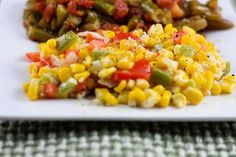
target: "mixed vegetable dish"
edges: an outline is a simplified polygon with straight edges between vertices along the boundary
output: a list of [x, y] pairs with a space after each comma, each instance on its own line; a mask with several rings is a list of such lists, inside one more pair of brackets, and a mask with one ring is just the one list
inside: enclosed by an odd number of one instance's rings
[[121, 25], [127, 25], [129, 31], [140, 28], [147, 30], [153, 24], [159, 23], [165, 25], [171, 23], [176, 27], [181, 28], [184, 26], [188, 26], [198, 31], [206, 29], [227, 29], [233, 27], [233, 25], [230, 21], [223, 19], [218, 6], [217, 0], [209, 0], [205, 5], [196, 0], [28, 0], [26, 8], [24, 12], [24, 24], [27, 30], [28, 35], [30, 39], [42, 42], [44, 42], [51, 38], [54, 38], [60, 36], [69, 31], [79, 32], [84, 31], [95, 31], [99, 29], [106, 29], [115, 31], [119, 31]]
[[185, 107], [187, 104], [196, 105], [202, 102], [204, 96], [212, 95], [229, 94], [233, 92], [236, 84], [236, 77], [230, 73], [230, 64], [221, 57], [213, 43], [206, 40], [204, 36], [196, 33], [196, 31], [186, 26], [180, 29], [175, 28], [171, 23], [164, 27], [160, 24], [156, 24], [151, 26], [149, 30], [145, 32], [141, 27], [129, 32], [125, 28], [120, 31], [108, 30], [99, 30], [95, 32], [88, 31], [84, 31], [77, 34], [71, 31], [57, 38], [50, 39], [46, 42], [39, 44], [39, 52], [29, 52], [25, 54], [28, 60], [32, 62], [29, 67], [30, 77], [30, 81], [24, 84], [24, 89], [27, 95], [30, 100], [47, 99], [63, 99], [68, 98], [81, 99], [88, 96], [94, 102], [101, 105], [114, 106], [120, 104], [128, 105], [132, 107], [151, 108], [159, 107], [163, 108], [171, 105], [180, 108]]

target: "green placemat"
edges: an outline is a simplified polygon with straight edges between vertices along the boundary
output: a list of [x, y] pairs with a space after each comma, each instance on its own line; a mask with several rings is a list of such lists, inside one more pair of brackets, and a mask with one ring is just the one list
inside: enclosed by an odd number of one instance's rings
[[27, 122], [7, 122], [0, 124], [0, 156], [8, 157], [12, 156], [21, 157], [144, 157], [201, 157], [236, 157], [236, 146], [235, 142], [236, 132], [236, 123], [139, 123], [130, 123], [108, 122], [104, 123], [98, 122], [88, 122], [84, 123], [78, 122], [47, 122], [40, 123], [36, 122], [31, 123]]

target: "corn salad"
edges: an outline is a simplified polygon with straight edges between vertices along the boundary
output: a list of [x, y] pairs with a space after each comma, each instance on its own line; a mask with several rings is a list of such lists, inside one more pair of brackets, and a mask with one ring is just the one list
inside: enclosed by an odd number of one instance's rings
[[224, 61], [217, 51], [216, 47], [211, 42], [207, 41], [203, 35], [198, 34], [192, 29], [188, 27], [184, 27], [178, 30], [170, 24], [164, 27], [159, 24], [151, 26], [149, 30], [145, 32], [141, 29], [137, 29], [131, 32], [124, 31], [116, 32], [109, 30], [99, 30], [96, 32], [81, 32], [77, 34], [69, 32], [58, 38], [49, 40], [45, 43], [39, 44], [39, 52], [26, 54], [27, 58], [32, 62], [29, 67], [30, 79], [23, 87], [27, 95], [30, 100], [64, 98], [75, 98], [80, 99], [90, 95], [94, 96], [93, 102], [104, 105], [113, 106], [120, 104], [124, 104], [132, 107], [151, 108], [159, 107], [164, 108], [171, 105], [178, 108], [182, 108], [188, 105], [197, 105], [203, 100], [204, 96], [211, 95], [229, 94], [233, 92], [236, 84], [236, 78], [230, 74], [230, 64]]

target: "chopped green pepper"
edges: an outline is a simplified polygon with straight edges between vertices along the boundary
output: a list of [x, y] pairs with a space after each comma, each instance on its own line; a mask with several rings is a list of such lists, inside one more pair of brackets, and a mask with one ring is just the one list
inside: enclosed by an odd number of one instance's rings
[[196, 52], [196, 50], [192, 47], [188, 45], [182, 45], [181, 47], [180, 45], [179, 52], [180, 54], [185, 56], [188, 57], [192, 58], [195, 54]]
[[58, 91], [59, 96], [63, 98], [67, 98], [72, 91], [73, 91], [77, 84], [77, 81], [73, 78], [69, 78], [69, 79], [60, 85]]
[[68, 32], [62, 36], [58, 38], [57, 39], [57, 50], [60, 51], [60, 52], [65, 50], [69, 48], [74, 44], [78, 42], [78, 37], [74, 32], [70, 31], [71, 32]]
[[101, 58], [102, 57], [106, 56], [110, 53], [109, 52], [101, 51], [94, 51], [93, 50], [92, 55], [93, 60], [97, 60]]
[[170, 85], [172, 81], [171, 75], [167, 72], [159, 69], [153, 69], [152, 72], [151, 76], [151, 80], [153, 83], [160, 84], [166, 86]]
[[226, 62], [226, 67], [224, 71], [223, 76], [226, 76], [230, 71], [231, 67], [230, 62]]

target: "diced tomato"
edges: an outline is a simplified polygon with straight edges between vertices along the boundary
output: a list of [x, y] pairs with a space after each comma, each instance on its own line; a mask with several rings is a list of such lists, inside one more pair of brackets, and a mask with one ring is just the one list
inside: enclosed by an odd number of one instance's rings
[[128, 14], [129, 10], [128, 6], [124, 0], [116, 0], [115, 3], [116, 10], [114, 14], [114, 18], [118, 20], [121, 19], [122, 19]]
[[95, 39], [92, 34], [88, 33], [86, 36], [86, 42], [89, 42]]
[[139, 40], [137, 39], [139, 38], [131, 33], [117, 33], [114, 39], [115, 41], [119, 41], [125, 39], [131, 38], [135, 40]]
[[182, 37], [187, 33], [182, 30], [181, 30], [179, 31], [175, 33], [174, 32], [173, 40], [175, 44], [181, 44]]
[[42, 14], [44, 10], [46, 6], [45, 7], [45, 2], [42, 0], [37, 0], [35, 4], [35, 10], [41, 12]]
[[140, 59], [142, 60], [137, 61], [132, 68], [131, 70], [130, 68], [131, 78], [134, 79], [142, 79], [149, 80], [151, 73], [151, 67], [148, 60], [144, 59]]
[[167, 8], [172, 7], [175, 3], [179, 4], [178, 3], [182, 1], [183, 0], [156, 0], [156, 4], [160, 7], [163, 8]]
[[94, 5], [94, 0], [77, 0], [77, 3], [78, 5], [89, 9], [93, 7]]
[[106, 41], [102, 40], [95, 39], [89, 42], [91, 50], [92, 49], [94, 49], [106, 47], [108, 44]]
[[45, 98], [51, 99], [56, 97], [57, 93], [57, 88], [56, 84], [50, 83], [48, 83], [44, 85], [44, 92]]
[[106, 30], [111, 30], [117, 33], [121, 32], [119, 25], [116, 24], [106, 23], [102, 25], [101, 28], [101, 29]]
[[63, 4], [69, 2], [71, 0], [57, 0], [59, 4]]
[[120, 82], [122, 80], [127, 80], [131, 79], [131, 75], [130, 72], [124, 71], [118, 71], [114, 72], [111, 78], [112, 81], [116, 82]]
[[77, 7], [77, 3], [76, 0], [70, 0], [70, 3], [69, 1], [67, 8], [68, 6], [68, 11], [73, 14], [74, 14], [78, 13], [76, 11]]
[[85, 81], [81, 83], [79, 81], [76, 87], [75, 86], [75, 91], [76, 93], [80, 93], [85, 90], [87, 89], [87, 82]]
[[40, 53], [39, 52], [35, 53], [33, 52], [30, 52], [26, 53], [26, 56], [30, 61], [35, 62], [40, 62]]
[[49, 22], [53, 16], [55, 9], [54, 5], [53, 4], [49, 4], [46, 8], [44, 12], [44, 15], [43, 16], [46, 22]]

